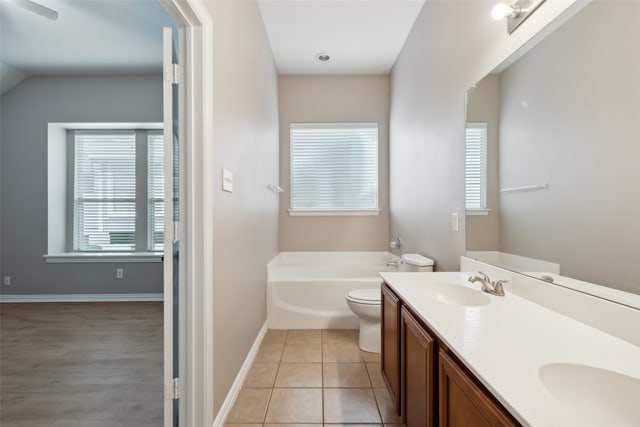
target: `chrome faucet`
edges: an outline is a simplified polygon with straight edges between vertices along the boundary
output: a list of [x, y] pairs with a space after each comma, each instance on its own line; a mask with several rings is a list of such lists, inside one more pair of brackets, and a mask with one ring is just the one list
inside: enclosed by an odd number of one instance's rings
[[506, 280], [497, 280], [499, 281], [493, 283], [493, 292], [489, 291], [488, 292], [498, 296], [504, 296], [505, 294], [503, 286], [504, 283], [508, 283], [508, 281]]
[[505, 280], [499, 280], [496, 282], [492, 282], [488, 276], [482, 272], [478, 272], [479, 275], [471, 276], [469, 277], [468, 281], [472, 283], [480, 282], [482, 286], [482, 291], [498, 296], [504, 296], [505, 294], [503, 286], [504, 283], [509, 283]]

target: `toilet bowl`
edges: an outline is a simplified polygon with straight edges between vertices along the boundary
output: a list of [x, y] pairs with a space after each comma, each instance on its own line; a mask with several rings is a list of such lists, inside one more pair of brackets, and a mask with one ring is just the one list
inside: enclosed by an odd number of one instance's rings
[[[352, 312], [360, 318], [359, 342], [359, 346], [361, 350], [369, 352], [379, 353], [381, 348], [381, 294], [380, 289], [360, 289], [348, 292], [345, 297], [348, 305]], [[419, 254], [404, 254], [402, 257], [402, 262], [399, 267], [399, 271], [426, 272], [433, 271], [434, 261]]]
[[380, 352], [381, 334], [380, 330], [381, 324], [381, 296], [380, 289], [361, 289], [348, 292], [346, 296], [346, 301], [351, 311], [360, 319], [359, 334], [359, 347], [364, 351], [378, 353]]

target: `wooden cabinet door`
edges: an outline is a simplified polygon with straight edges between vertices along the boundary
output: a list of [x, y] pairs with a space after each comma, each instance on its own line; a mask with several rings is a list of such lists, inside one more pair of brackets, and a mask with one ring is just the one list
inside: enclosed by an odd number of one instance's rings
[[520, 424], [486, 391], [451, 357], [445, 352], [441, 350], [439, 354], [439, 427], [478, 427], [519, 426]]
[[406, 427], [431, 427], [436, 425], [436, 410], [437, 402], [435, 393], [436, 389], [436, 341], [426, 329], [422, 327], [409, 311], [403, 306], [401, 315], [402, 329], [402, 388], [404, 420]]
[[382, 288], [382, 326], [381, 324], [382, 338], [381, 355], [382, 361], [381, 365], [382, 375], [398, 415], [400, 415], [400, 337], [399, 333], [400, 329], [400, 301], [387, 285], [383, 283]]

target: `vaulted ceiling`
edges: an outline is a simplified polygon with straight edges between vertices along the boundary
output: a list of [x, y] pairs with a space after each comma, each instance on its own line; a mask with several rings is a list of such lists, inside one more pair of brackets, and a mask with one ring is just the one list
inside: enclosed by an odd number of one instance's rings
[[0, 0], [0, 77], [4, 88], [8, 81], [32, 75], [89, 74], [135, 74], [160, 73], [162, 60], [162, 27], [174, 25], [173, 21], [158, 0], [35, 0], [40, 4], [58, 12], [58, 20], [50, 20], [9, 0]]
[[[158, 0], [34, 0], [39, 3], [58, 12], [58, 20], [50, 20], [21, 6], [14, 0], [0, 0], [0, 81], [3, 92], [29, 75], [96, 74], [138, 74], [159, 73], [161, 69], [162, 27], [176, 25]], [[282, 74], [384, 74], [390, 71], [425, 0], [258, 0], [278, 71]], [[330, 55], [330, 61], [319, 62], [316, 57], [320, 52]]]

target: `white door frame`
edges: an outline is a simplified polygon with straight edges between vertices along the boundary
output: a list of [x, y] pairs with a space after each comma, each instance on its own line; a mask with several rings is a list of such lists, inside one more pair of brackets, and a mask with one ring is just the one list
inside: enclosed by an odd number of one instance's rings
[[180, 219], [182, 240], [180, 257], [184, 260], [184, 272], [181, 276], [180, 321], [180, 374], [183, 386], [180, 402], [180, 426], [212, 426], [214, 421], [213, 406], [213, 295], [212, 288], [213, 230], [212, 226], [213, 210], [213, 127], [212, 122], [213, 100], [213, 50], [212, 19], [201, 1], [194, 0], [160, 0], [181, 29], [180, 33], [185, 36], [185, 52], [179, 53], [183, 71], [181, 84], [185, 102], [184, 123], [180, 123], [185, 139], [184, 161], [181, 160], [180, 181], [184, 183], [184, 192], [181, 196], [184, 216]]

